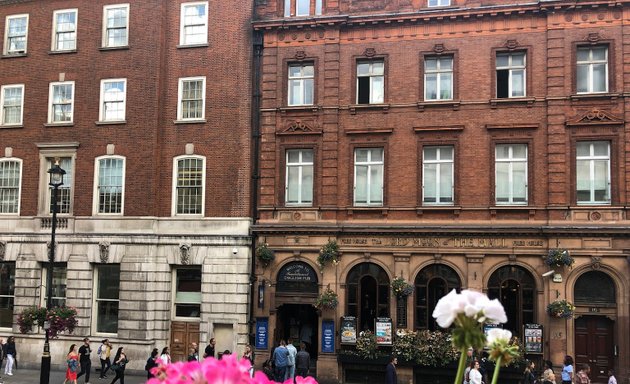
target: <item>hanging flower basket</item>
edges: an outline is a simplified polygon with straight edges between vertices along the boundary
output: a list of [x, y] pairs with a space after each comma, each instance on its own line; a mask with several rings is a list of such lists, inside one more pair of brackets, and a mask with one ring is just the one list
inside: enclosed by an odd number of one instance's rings
[[322, 271], [327, 264], [331, 263], [337, 265], [340, 255], [338, 243], [334, 240], [329, 240], [320, 250], [317, 261]]
[[564, 266], [572, 267], [575, 261], [569, 254], [568, 250], [564, 249], [550, 249], [545, 259], [545, 263], [549, 266], [555, 266], [559, 267]]
[[575, 311], [575, 306], [571, 303], [566, 300], [557, 300], [547, 305], [547, 312], [551, 317], [562, 318], [571, 318]]
[[405, 298], [412, 294], [414, 290], [414, 286], [409, 283], [402, 277], [397, 277], [392, 280], [391, 285], [392, 290], [395, 295], [399, 298]]
[[75, 308], [71, 307], [54, 307], [49, 310], [45, 308], [32, 306], [25, 309], [19, 314], [17, 319], [20, 333], [24, 334], [30, 332], [35, 325], [43, 328], [46, 321], [49, 323], [49, 338], [57, 338], [59, 333], [66, 332], [72, 334], [78, 323], [76, 318], [77, 312]]
[[316, 301], [315, 305], [319, 310], [326, 309], [335, 309], [338, 304], [338, 296], [332, 289], [328, 288], [319, 295]]
[[271, 264], [275, 258], [274, 252], [270, 249], [268, 248], [268, 244], [264, 243], [260, 243], [256, 248], [256, 256], [264, 268], [265, 268]]

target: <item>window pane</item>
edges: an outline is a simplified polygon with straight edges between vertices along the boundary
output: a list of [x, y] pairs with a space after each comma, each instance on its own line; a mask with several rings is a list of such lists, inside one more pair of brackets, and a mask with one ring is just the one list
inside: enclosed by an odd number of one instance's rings
[[435, 58], [426, 58], [425, 61], [425, 70], [436, 70], [437, 68], [437, 59]]
[[521, 54], [513, 54], [511, 55], [512, 61], [512, 66], [524, 66], [525, 64], [525, 54], [523, 53], [519, 53]]
[[452, 163], [444, 163], [440, 165], [440, 202], [453, 202], [452, 195]]
[[[588, 160], [578, 160], [576, 163], [576, 182], [578, 191], [583, 190], [581, 191], [587, 190], [586, 191], [590, 190], [590, 169]], [[585, 199], [588, 200], [590, 199]]]
[[593, 154], [596, 156], [608, 156], [609, 152], [609, 146], [608, 142], [594, 142], [592, 143], [593, 149]]
[[510, 191], [509, 184], [509, 163], [507, 162], [496, 163], [496, 181], [495, 179], [496, 187], [496, 196], [497, 202], [509, 202]]
[[21, 177], [20, 162], [16, 161], [0, 161], [0, 213], [18, 213], [19, 205], [19, 189]]
[[596, 48], [592, 48], [592, 60], [595, 60], [599, 61], [603, 60], [607, 60], [607, 47], [594, 47]]
[[428, 100], [436, 100], [437, 98], [437, 74], [426, 74], [425, 77], [425, 98]]
[[590, 49], [586, 48], [581, 48], [577, 50], [577, 61], [581, 62], [584, 61], [589, 61]]
[[452, 65], [453, 59], [452, 57], [445, 57], [440, 59], [439, 58], [440, 68], [442, 70], [448, 70], [452, 69]]
[[440, 147], [440, 159], [443, 160], [453, 160], [453, 151], [454, 153], [453, 147]]
[[444, 100], [452, 98], [451, 93], [452, 86], [451, 83], [451, 74], [446, 73], [442, 73], [440, 76], [440, 99]]
[[118, 317], [119, 301], [99, 301], [97, 304], [97, 309], [98, 313], [97, 318], [97, 332], [104, 333], [118, 333]]
[[519, 145], [512, 145], [513, 157], [515, 159], [526, 159], [527, 157], [527, 145], [521, 144]]
[[513, 71], [512, 72], [512, 96], [514, 97], [523, 96], [525, 95], [524, 80], [525, 74], [523, 70], [515, 70]]
[[591, 155], [590, 154], [590, 143], [588, 142], [578, 142], [576, 148], [576, 152], [577, 156], [582, 157]]
[[526, 162], [519, 162], [517, 163], [513, 163], [513, 198], [514, 202], [525, 202], [527, 199], [527, 188], [526, 190], [527, 181]]
[[287, 203], [299, 203], [299, 167], [294, 167], [287, 168], [287, 194], [286, 199]]
[[595, 160], [594, 163], [594, 190], [607, 190], [608, 186], [608, 160]]
[[424, 202], [431, 203], [437, 202], [437, 164], [430, 164], [424, 164]]
[[383, 199], [383, 165], [371, 166], [371, 175], [370, 196], [370, 203], [382, 203]]
[[509, 55], [505, 54], [498, 54], [497, 57], [497, 61], [496, 63], [497, 67], [507, 67], [509, 64]]
[[438, 147], [425, 147], [423, 151], [424, 155], [424, 160], [435, 160], [437, 159], [437, 155]]
[[367, 177], [368, 167], [364, 166], [358, 166], [357, 164], [355, 174], [356, 174], [355, 179], [355, 203], [367, 203]]
[[309, 15], [310, 1], [311, 0], [296, 0], [297, 2], [297, 10], [296, 14], [299, 16], [304, 16]]
[[378, 77], [372, 77], [372, 88], [373, 86], [371, 97], [371, 103], [382, 103], [384, 100], [384, 78], [380, 76], [376, 76]]
[[358, 63], [357, 68], [357, 75], [362, 76], [371, 74], [370, 73], [369, 68], [370, 70], [370, 64], [368, 63]]
[[383, 75], [384, 73], [384, 62], [380, 61], [376, 61], [372, 63], [372, 74], [377, 75]]
[[383, 149], [381, 148], [370, 149], [371, 155], [371, 161], [383, 161]]
[[508, 145], [497, 145], [496, 148], [496, 158], [499, 159], [509, 159], [509, 154], [510, 146]]
[[313, 97], [314, 93], [313, 84], [313, 79], [305, 79], [304, 82], [304, 104], [313, 104]]
[[594, 64], [593, 67], [593, 92], [605, 92], [607, 89], [607, 85], [606, 70], [607, 64]]
[[313, 166], [312, 165], [308, 166], [304, 166], [303, 169], [302, 194], [302, 203], [312, 203], [313, 199]]
[[100, 265], [98, 268], [98, 276], [97, 299], [103, 299], [118, 300], [119, 296], [120, 274], [120, 265]]
[[589, 90], [588, 84], [589, 78], [588, 74], [589, 70], [588, 69], [588, 65], [578, 65], [577, 68], [577, 92], [588, 92]]

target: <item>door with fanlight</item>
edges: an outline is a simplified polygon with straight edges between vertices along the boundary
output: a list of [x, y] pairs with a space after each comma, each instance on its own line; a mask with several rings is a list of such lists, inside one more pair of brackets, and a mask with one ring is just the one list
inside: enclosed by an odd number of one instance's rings
[[591, 371], [590, 376], [592, 383], [607, 383], [608, 378], [607, 371], [614, 367], [614, 358], [613, 353], [614, 349], [613, 336], [614, 322], [604, 316], [581, 316], [575, 320], [575, 355], [576, 371], [580, 369], [583, 364], [589, 364]]

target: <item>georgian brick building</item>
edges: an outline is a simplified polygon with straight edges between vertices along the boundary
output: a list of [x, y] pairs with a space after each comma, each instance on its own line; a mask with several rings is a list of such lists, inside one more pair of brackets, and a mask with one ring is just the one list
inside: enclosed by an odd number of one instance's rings
[[[472, 288], [502, 300], [510, 320], [504, 326], [523, 339], [526, 324], [542, 325], [541, 351], [528, 357], [549, 359], [559, 367], [566, 353], [575, 357], [577, 364], [591, 363], [593, 382], [605, 382], [607, 368], [616, 368], [618, 380], [628, 381], [630, 361], [629, 308], [630, 269], [629, 195], [630, 43], [630, 1], [380, 0], [258, 0], [253, 29], [262, 37], [262, 53], [254, 63], [260, 74], [260, 195], [254, 234], [276, 254], [269, 267], [257, 266], [258, 302], [255, 312], [258, 330], [269, 332], [268, 345], [260, 338], [260, 358], [276, 339], [292, 337], [308, 342], [317, 358], [318, 379], [351, 382], [367, 375], [338, 360], [340, 316], [353, 316], [356, 321], [355, 330], [374, 329], [376, 317], [391, 317], [395, 328], [436, 329], [431, 313], [438, 299], [452, 289]], [[339, 263], [326, 265], [320, 272], [317, 260], [322, 245], [336, 239], [342, 254]], [[547, 305], [563, 298], [577, 305], [573, 318], [553, 318], [546, 312]], [[327, 287], [339, 294], [339, 306], [317, 312], [312, 304]], [[392, 295], [390, 283], [397, 276], [415, 285], [413, 294], [401, 302]], [[546, 265], [546, 255], [566, 249], [575, 262], [571, 268]], [[406, 371], [404, 381], [414, 374]]]
[[20, 336], [16, 322], [17, 314], [28, 306], [44, 304], [48, 251], [51, 235], [51, 209], [48, 171], [56, 160], [67, 173], [59, 192], [59, 207], [53, 289], [54, 303], [77, 307], [79, 323], [74, 335], [51, 342], [53, 364], [63, 365], [69, 344], [87, 335], [92, 338], [94, 352], [100, 339], [108, 337], [115, 347], [125, 345], [131, 360], [131, 369], [142, 369], [150, 349], [170, 346], [174, 361], [186, 357], [189, 341], [200, 341], [202, 349], [211, 336], [217, 338], [217, 350], [241, 351], [248, 340], [250, 254], [250, 173], [251, 19], [253, 3], [244, 2], [236, 9], [228, 2], [153, 0], [115, 1], [92, 0], [46, 1], [0, 0], [0, 34], [3, 46], [0, 61], [0, 303], [0, 334], [18, 336], [21, 365], [39, 364], [44, 332]]

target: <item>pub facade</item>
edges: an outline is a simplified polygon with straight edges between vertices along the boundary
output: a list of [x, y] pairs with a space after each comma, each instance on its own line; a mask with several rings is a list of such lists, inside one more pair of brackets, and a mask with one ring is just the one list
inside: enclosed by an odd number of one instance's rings
[[[356, 1], [258, 1], [254, 26], [262, 47], [253, 65], [259, 76], [260, 132], [258, 216], [252, 230], [258, 242], [274, 252], [273, 262], [256, 266], [254, 319], [258, 360], [263, 361], [279, 339], [303, 340], [316, 360], [318, 381], [358, 382], [354, 368], [340, 360], [344, 329], [385, 331], [384, 318], [391, 321], [391, 330], [439, 330], [431, 315], [438, 300], [453, 289], [476, 289], [502, 301], [509, 320], [503, 326], [521, 339], [533, 337], [540, 349], [528, 357], [553, 361], [557, 373], [566, 354], [573, 356], [577, 365], [590, 363], [592, 382], [607, 382], [607, 369], [616, 369], [618, 381], [629, 377], [630, 336], [626, 333], [630, 304], [627, 154], [630, 107], [627, 90], [630, 79], [627, 63], [630, 29], [622, 22], [630, 17], [630, 2], [595, 1], [575, 7], [575, 2], [551, 1], [524, 4], [514, 1]], [[575, 305], [573, 317], [557, 317], [547, 311], [548, 305], [563, 299]], [[413, 286], [413, 293], [401, 301], [392, 293], [391, 281], [401, 277]], [[340, 300], [335, 308], [315, 308], [319, 296], [331, 290]], [[332, 241], [338, 245], [340, 258], [321, 266], [321, 254]], [[546, 262], [550, 254], [568, 258], [569, 263], [558, 265]]]

